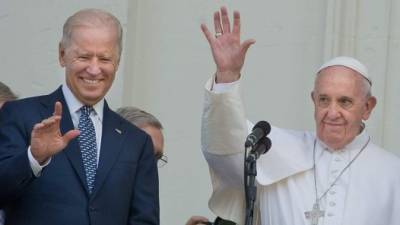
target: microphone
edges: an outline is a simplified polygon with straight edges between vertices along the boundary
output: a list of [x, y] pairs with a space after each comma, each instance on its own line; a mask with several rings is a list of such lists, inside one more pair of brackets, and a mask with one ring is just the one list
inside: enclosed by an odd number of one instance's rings
[[246, 148], [250, 147], [254, 147], [258, 142], [261, 138], [265, 137], [270, 132], [271, 128], [270, 124], [268, 122], [264, 121], [259, 121], [253, 128], [251, 133], [247, 136], [246, 140], [245, 145]]
[[265, 136], [261, 138], [257, 144], [250, 152], [251, 153], [253, 153], [256, 157], [257, 160], [261, 155], [266, 153], [270, 149], [272, 144], [270, 139], [267, 137]]

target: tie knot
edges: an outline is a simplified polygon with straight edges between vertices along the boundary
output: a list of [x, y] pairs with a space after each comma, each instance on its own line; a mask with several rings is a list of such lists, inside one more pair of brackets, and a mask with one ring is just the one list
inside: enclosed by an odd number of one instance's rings
[[88, 106], [84, 105], [86, 106], [82, 106], [80, 110], [82, 114], [83, 115], [87, 117], [89, 117], [91, 112], [92, 112], [93, 109], [92, 106]]

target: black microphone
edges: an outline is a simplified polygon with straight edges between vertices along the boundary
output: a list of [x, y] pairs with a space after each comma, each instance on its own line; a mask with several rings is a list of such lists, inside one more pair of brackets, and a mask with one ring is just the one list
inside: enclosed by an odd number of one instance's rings
[[251, 133], [247, 136], [246, 140], [245, 145], [246, 148], [255, 146], [261, 138], [265, 137], [270, 132], [271, 128], [270, 124], [268, 122], [264, 121], [259, 121], [253, 128]]
[[272, 144], [270, 139], [268, 137], [264, 136], [264, 137], [260, 139], [258, 143], [257, 142], [256, 146], [249, 152], [255, 154], [257, 160], [262, 154], [265, 154], [270, 149]]

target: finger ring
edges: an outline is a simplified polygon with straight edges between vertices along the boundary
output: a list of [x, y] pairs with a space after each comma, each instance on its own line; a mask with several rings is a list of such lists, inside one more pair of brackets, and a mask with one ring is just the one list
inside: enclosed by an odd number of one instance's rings
[[215, 38], [217, 38], [223, 34], [221, 32], [217, 32], [216, 34], [215, 32]]

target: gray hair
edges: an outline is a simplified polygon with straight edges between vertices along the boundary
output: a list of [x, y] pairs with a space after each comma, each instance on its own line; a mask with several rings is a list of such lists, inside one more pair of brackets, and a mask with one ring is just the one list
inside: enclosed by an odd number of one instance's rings
[[1, 82], [0, 83], [0, 103], [8, 101], [11, 101], [17, 99], [17, 97], [11, 90], [8, 86]]
[[63, 29], [63, 35], [61, 40], [61, 44], [65, 49], [70, 43], [70, 41], [74, 28], [81, 26], [93, 27], [106, 26], [113, 27], [117, 29], [118, 51], [119, 57], [121, 56], [122, 48], [122, 43], [123, 29], [119, 20], [115, 16], [110, 13], [103, 10], [97, 9], [84, 9], [77, 12], [68, 18], [64, 24]]
[[372, 96], [372, 87], [371, 87], [372, 85], [369, 80], [368, 80], [364, 78], [362, 82], [363, 82], [363, 90], [367, 98], [368, 98]]
[[154, 127], [158, 129], [163, 129], [163, 127], [161, 123], [156, 117], [149, 113], [143, 110], [136, 107], [122, 107], [116, 110], [116, 111], [119, 115], [133, 124], [139, 127], [148, 125]]

